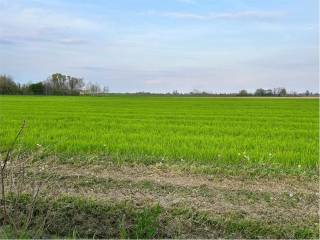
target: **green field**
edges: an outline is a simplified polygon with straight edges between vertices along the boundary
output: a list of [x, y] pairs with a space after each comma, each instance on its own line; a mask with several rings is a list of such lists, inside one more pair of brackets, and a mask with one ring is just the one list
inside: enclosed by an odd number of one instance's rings
[[318, 99], [282, 99], [260, 98], [217, 98], [173, 97], [120, 96], [98, 97], [43, 97], [21, 96], [0, 96], [0, 141], [1, 151], [5, 150], [19, 128], [22, 120], [26, 120], [28, 127], [21, 142], [22, 148], [27, 151], [36, 149], [39, 143], [49, 152], [68, 156], [88, 154], [92, 155], [107, 156], [114, 160], [138, 161], [146, 163], [159, 162], [175, 163], [182, 162], [197, 164], [210, 164], [255, 163], [274, 164], [285, 166], [316, 169], [318, 165], [319, 149], [319, 104]]
[[[0, 225], [0, 238], [122, 238], [158, 239], [176, 238], [187, 239], [201, 238], [205, 239], [220, 238], [263, 238], [268, 239], [319, 238], [319, 177], [318, 173], [319, 145], [319, 99], [287, 98], [221, 98], [113, 95], [101, 97], [66, 97], [0, 96], [0, 150], [2, 161], [23, 120], [28, 123], [6, 167], [5, 177], [9, 211], [13, 223]], [[33, 200], [36, 185], [42, 187], [38, 199]], [[32, 215], [32, 221], [25, 220]], [[0, 219], [4, 219], [2, 210]], [[24, 228], [26, 222], [31, 224]]]

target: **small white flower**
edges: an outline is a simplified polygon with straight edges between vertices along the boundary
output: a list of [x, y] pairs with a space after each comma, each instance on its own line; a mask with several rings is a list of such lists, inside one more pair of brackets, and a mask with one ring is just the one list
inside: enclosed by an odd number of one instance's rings
[[290, 193], [289, 196], [292, 197], [293, 197], [293, 193]]

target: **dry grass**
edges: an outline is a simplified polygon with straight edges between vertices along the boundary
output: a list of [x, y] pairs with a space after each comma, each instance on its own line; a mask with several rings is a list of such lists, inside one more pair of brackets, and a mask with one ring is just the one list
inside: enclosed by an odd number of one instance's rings
[[267, 179], [249, 180], [242, 180], [224, 177], [189, 174], [155, 166], [135, 166], [95, 165], [88, 167], [77, 167], [73, 165], [60, 165], [52, 162], [43, 173], [43, 176], [54, 175], [52, 184], [59, 183], [60, 191], [72, 196], [79, 196], [85, 198], [91, 198], [99, 200], [122, 201], [131, 201], [138, 205], [147, 203], [158, 204], [165, 208], [179, 207], [190, 208], [201, 211], [222, 216], [233, 215], [244, 215], [246, 219], [251, 219], [282, 223], [302, 223], [313, 221], [318, 218], [318, 211], [319, 197], [317, 181], [300, 181], [291, 178], [271, 181]]

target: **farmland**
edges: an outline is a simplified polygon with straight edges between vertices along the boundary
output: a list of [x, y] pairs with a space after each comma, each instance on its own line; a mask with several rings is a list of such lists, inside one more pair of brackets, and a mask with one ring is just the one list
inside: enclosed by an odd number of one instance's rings
[[[63, 193], [68, 193], [68, 199], [60, 200], [64, 203], [71, 201], [91, 217], [92, 211], [87, 208], [101, 209], [103, 218], [120, 219], [112, 231], [107, 234], [93, 223], [101, 237], [198, 237], [239, 237], [254, 238], [258, 236], [276, 238], [317, 237], [317, 216], [318, 197], [317, 193], [319, 148], [319, 99], [287, 98], [224, 98], [110, 95], [103, 97], [66, 97], [0, 96], [0, 141], [1, 153], [5, 152], [24, 119], [27, 125], [18, 143], [18, 151], [28, 155], [41, 150], [40, 160], [49, 164], [41, 174], [42, 177], [54, 173], [50, 183]], [[97, 232], [89, 234], [86, 224], [79, 230], [79, 237], [94, 237]], [[58, 226], [49, 233], [68, 235], [70, 231], [59, 232]], [[130, 224], [124, 229], [119, 229], [120, 224]], [[149, 219], [150, 225], [143, 223], [141, 219]], [[171, 224], [179, 225], [178, 229], [169, 228]], [[84, 202], [89, 195], [92, 202]], [[132, 205], [121, 205], [128, 202]]]
[[318, 163], [319, 104], [317, 99], [256, 99], [192, 98], [157, 97], [124, 97], [117, 97], [0, 97], [1, 112], [0, 119], [1, 126], [0, 139], [2, 147], [8, 145], [23, 120], [26, 120], [28, 127], [22, 142], [23, 148], [27, 150], [35, 149], [39, 143], [49, 151], [69, 155], [89, 154], [105, 155], [116, 160], [122, 159], [146, 162], [151, 161], [161, 161], [168, 162], [185, 161], [196, 164], [219, 163], [272, 163], [291, 167], [316, 168]]

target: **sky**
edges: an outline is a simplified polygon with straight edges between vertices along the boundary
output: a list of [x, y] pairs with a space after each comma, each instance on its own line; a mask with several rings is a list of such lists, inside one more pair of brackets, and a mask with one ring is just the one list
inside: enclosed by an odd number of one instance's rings
[[291, 91], [306, 91], [319, 92], [318, 0], [0, 0], [0, 74], [7, 74], [20, 83], [35, 82], [45, 80], [50, 74], [58, 72], [84, 78], [88, 82], [93, 82], [108, 87], [113, 92], [134, 92], [138, 91], [165, 92], [173, 91], [188, 92], [194, 89], [210, 92], [236, 92], [243, 88], [253, 92], [256, 88], [267, 88], [284, 87]]

